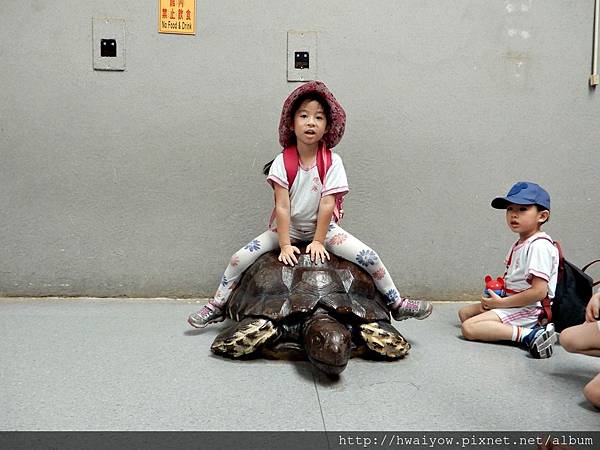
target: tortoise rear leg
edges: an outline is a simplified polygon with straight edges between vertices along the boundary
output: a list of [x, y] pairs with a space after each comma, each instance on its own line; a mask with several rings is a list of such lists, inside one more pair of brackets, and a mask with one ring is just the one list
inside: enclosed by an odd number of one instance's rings
[[254, 353], [266, 342], [272, 337], [278, 333], [273, 323], [268, 319], [247, 317], [232, 327], [220, 333], [215, 339], [210, 349], [215, 353], [235, 358]]
[[389, 322], [380, 321], [360, 325], [360, 333], [368, 348], [372, 351], [380, 355], [390, 359], [398, 359], [404, 357], [409, 351], [411, 346], [398, 331]]

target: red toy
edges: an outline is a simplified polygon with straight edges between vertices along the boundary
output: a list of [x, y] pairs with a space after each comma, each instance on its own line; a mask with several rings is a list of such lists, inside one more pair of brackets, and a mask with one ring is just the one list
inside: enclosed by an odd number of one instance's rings
[[485, 275], [485, 283], [484, 296], [490, 297], [489, 292], [487, 291], [491, 290], [495, 292], [498, 296], [502, 297], [506, 296], [504, 279], [501, 276], [494, 280], [490, 275]]

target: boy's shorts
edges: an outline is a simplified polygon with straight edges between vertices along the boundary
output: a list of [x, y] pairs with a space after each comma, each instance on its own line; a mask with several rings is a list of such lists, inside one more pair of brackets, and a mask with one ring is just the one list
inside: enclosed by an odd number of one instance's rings
[[543, 312], [543, 308], [539, 306], [530, 306], [526, 307], [508, 308], [505, 309], [497, 308], [490, 310], [497, 314], [501, 321], [506, 324], [524, 327], [527, 328], [531, 328], [537, 325], [540, 316]]

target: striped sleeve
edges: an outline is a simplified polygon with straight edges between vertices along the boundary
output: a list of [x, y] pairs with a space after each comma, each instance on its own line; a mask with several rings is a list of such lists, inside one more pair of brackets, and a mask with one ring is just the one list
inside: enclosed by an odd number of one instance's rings
[[344, 195], [348, 193], [349, 189], [346, 173], [340, 156], [336, 153], [332, 153], [332, 164], [326, 175], [325, 182], [321, 193], [321, 197], [328, 195]]
[[535, 276], [549, 282], [553, 272], [554, 260], [558, 257], [556, 247], [545, 239], [540, 239], [530, 244], [528, 251], [528, 262], [526, 276], [527, 281], [531, 283], [531, 279]]
[[271, 186], [274, 190], [274, 183], [278, 184], [284, 188], [289, 190], [288, 182], [284, 164], [283, 159], [283, 153], [279, 153], [274, 160], [270, 168], [269, 173], [267, 177], [267, 181]]

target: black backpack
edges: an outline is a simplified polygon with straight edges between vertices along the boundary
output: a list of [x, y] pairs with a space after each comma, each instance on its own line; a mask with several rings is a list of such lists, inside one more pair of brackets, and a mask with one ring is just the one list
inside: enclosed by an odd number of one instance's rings
[[576, 266], [564, 258], [560, 244], [556, 240], [554, 244], [557, 248], [559, 252], [559, 265], [557, 283], [554, 297], [551, 308], [552, 314], [551, 320], [554, 324], [556, 332], [560, 332], [564, 329], [573, 326], [582, 324], [585, 320], [585, 315], [586, 307], [593, 293], [593, 287], [600, 283], [600, 281], [594, 282], [592, 278], [584, 272], [591, 266], [600, 260], [595, 260], [589, 263], [580, 269]]

